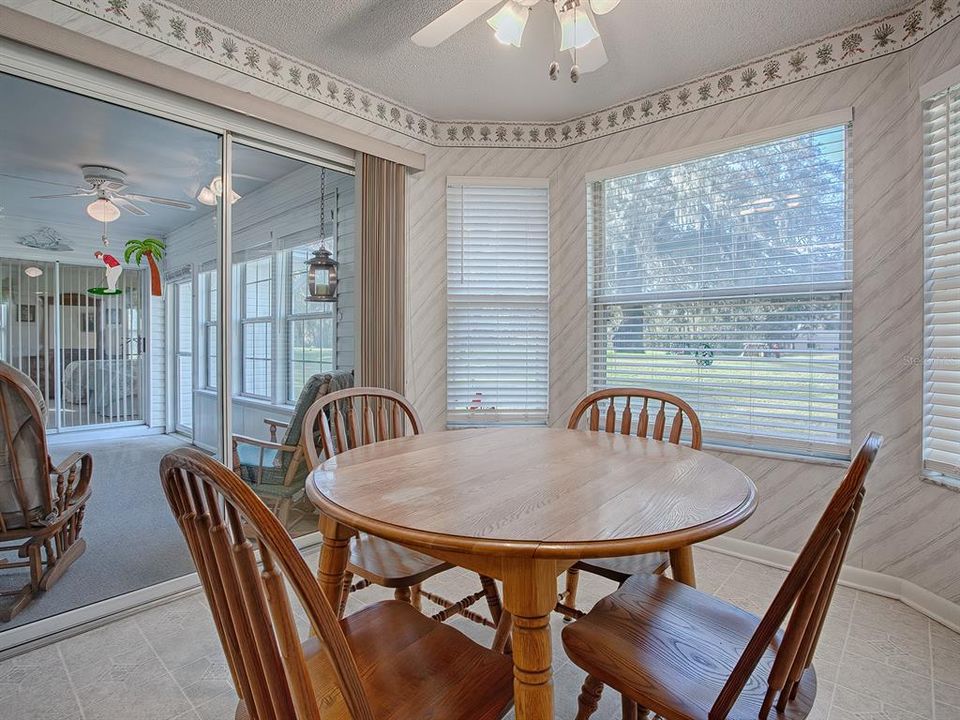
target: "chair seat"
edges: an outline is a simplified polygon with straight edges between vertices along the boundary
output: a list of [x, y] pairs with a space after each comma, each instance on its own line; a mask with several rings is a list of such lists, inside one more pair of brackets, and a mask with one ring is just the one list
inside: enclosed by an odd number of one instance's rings
[[361, 533], [351, 540], [348, 564], [348, 571], [377, 585], [390, 588], [404, 588], [421, 583], [431, 577], [452, 567], [451, 565], [387, 540], [365, 533]]
[[[513, 671], [511, 658], [478, 645], [453, 628], [427, 618], [408, 604], [395, 601], [382, 601], [366, 607], [340, 622], [356, 660], [361, 680], [369, 697], [375, 720], [499, 720], [510, 710], [513, 697]], [[332, 669], [316, 638], [311, 638], [304, 643], [304, 651], [323, 720], [350, 720], [350, 716], [339, 692]], [[248, 715], [242, 701], [237, 709], [236, 720], [246, 720]]]
[[655, 552], [632, 556], [581, 560], [575, 564], [574, 568], [604, 577], [621, 583], [631, 576], [643, 573], [650, 574], [664, 571], [669, 565], [669, 556], [665, 553]]
[[[659, 575], [637, 575], [628, 579], [620, 589], [603, 599], [583, 617], [563, 629], [562, 638], [567, 655], [586, 672], [668, 720], [704, 720], [760, 621], [757, 617], [737, 607]], [[728, 715], [728, 720], [752, 720], [758, 717], [767, 685], [767, 679], [781, 635], [777, 634]], [[784, 714], [771, 709], [768, 720], [803, 720], [809, 712], [816, 695], [816, 677], [812, 666], [804, 673], [796, 699], [788, 704]]]

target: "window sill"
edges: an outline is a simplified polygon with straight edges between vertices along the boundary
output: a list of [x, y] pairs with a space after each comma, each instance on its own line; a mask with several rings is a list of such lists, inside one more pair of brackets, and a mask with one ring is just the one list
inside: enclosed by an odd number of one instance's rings
[[[295, 407], [293, 404], [279, 403], [269, 400], [241, 395], [233, 395], [232, 402], [253, 407], [258, 407], [275, 409], [292, 413]], [[197, 394], [216, 398], [219, 394], [216, 390], [206, 389], [198, 389], [194, 391]]]
[[767, 458], [777, 460], [811, 464], [833, 467], [845, 468], [850, 464], [850, 459], [822, 456], [805, 455], [787, 452], [764, 450], [757, 448], [742, 447], [720, 444], [713, 444], [708, 442], [703, 445], [703, 450], [715, 453], [725, 453]]
[[960, 478], [956, 478], [946, 475], [924, 470], [920, 474], [920, 480], [925, 483], [938, 486], [956, 492], [960, 492]]

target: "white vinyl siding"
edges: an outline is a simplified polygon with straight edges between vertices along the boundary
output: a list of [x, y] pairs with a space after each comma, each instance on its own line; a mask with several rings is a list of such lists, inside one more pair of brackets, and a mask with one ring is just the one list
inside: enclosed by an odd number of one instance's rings
[[503, 424], [546, 424], [548, 415], [549, 285], [549, 193], [547, 181], [521, 182], [466, 179], [448, 179], [447, 198], [447, 420], [449, 427]]
[[924, 190], [925, 306], [923, 470], [925, 474], [956, 480], [960, 479], [960, 84], [932, 96], [924, 105]]
[[645, 387], [677, 394], [691, 404], [701, 417], [707, 443], [823, 457], [849, 457], [850, 433], [852, 287], [847, 166], [848, 125], [842, 124], [588, 182], [589, 385], [594, 389], [622, 386]]

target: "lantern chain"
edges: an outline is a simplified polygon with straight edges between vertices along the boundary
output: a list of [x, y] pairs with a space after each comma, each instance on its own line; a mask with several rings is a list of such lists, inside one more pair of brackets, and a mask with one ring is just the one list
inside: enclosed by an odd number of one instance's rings
[[320, 180], [320, 235], [321, 247], [325, 247], [325, 168], [321, 167]]

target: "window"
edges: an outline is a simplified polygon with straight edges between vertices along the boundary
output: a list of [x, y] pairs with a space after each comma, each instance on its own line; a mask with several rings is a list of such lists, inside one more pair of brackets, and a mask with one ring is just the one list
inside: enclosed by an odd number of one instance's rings
[[291, 404], [295, 403], [308, 378], [314, 374], [334, 370], [334, 357], [335, 303], [306, 302], [307, 288], [307, 272], [306, 261], [315, 247], [311, 245], [287, 251], [288, 277], [287, 310], [285, 336], [288, 349], [288, 360], [286, 401]]
[[241, 296], [240, 302], [241, 394], [264, 399], [272, 399], [273, 377], [273, 258], [268, 256], [246, 262], [239, 265], [240, 278], [239, 283]]
[[940, 479], [960, 480], [960, 84], [929, 96], [923, 111], [924, 155], [924, 188], [925, 306], [923, 474]]
[[649, 163], [642, 171], [598, 178], [588, 183], [589, 233], [590, 386], [594, 389], [617, 386], [647, 387], [677, 394], [696, 408], [711, 444], [830, 457], [849, 457], [851, 357], [851, 276], [846, 166], [847, 124], [836, 125], [670, 164]]
[[549, 205], [547, 181], [486, 180], [473, 178], [449, 179], [447, 191], [447, 321], [447, 419], [450, 426], [500, 424], [546, 424], [548, 409], [548, 295]]
[[217, 274], [215, 270], [200, 272], [199, 281], [201, 292], [201, 329], [202, 354], [204, 362], [202, 372], [202, 385], [204, 389], [213, 390], [217, 389], [217, 318], [218, 310], [217, 287]]
[[193, 284], [190, 280], [173, 284], [175, 309], [175, 364], [176, 402], [175, 425], [179, 430], [188, 430], [192, 429], [193, 399], [193, 319], [192, 315], [193, 293]]

